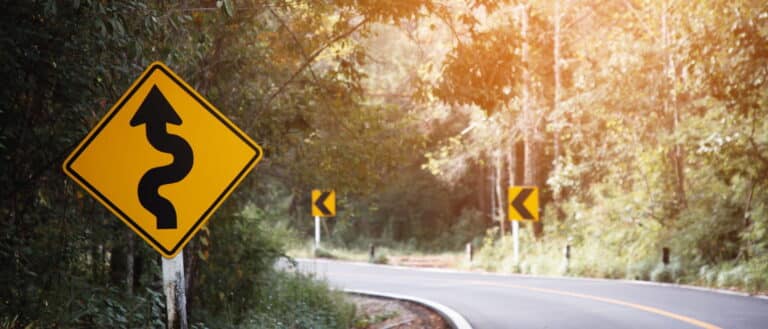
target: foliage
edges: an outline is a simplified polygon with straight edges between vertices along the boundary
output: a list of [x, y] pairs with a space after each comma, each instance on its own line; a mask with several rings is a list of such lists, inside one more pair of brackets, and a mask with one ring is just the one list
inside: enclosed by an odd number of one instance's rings
[[215, 317], [207, 317], [206, 326], [210, 328], [272, 328], [276, 329], [287, 328], [305, 329], [314, 328], [351, 328], [355, 314], [355, 307], [345, 300], [342, 292], [330, 292], [327, 283], [303, 274], [278, 272], [271, 275], [260, 283], [259, 293], [255, 296], [249, 311], [242, 322], [233, 322], [228, 318], [224, 318], [217, 321]]
[[[171, 66], [265, 149], [265, 158], [185, 250], [191, 314], [197, 327], [270, 324], [315, 327], [348, 325], [350, 309], [323, 285], [302, 277], [274, 273], [272, 267], [284, 248], [301, 246], [313, 235], [309, 215], [309, 190], [332, 187], [338, 192], [338, 217], [323, 221], [324, 244], [333, 254], [344, 255], [336, 246], [366, 251], [369, 244], [409, 250], [457, 250], [470, 240], [483, 245], [477, 253], [478, 266], [499, 271], [632, 278], [764, 290], [768, 287], [768, 79], [768, 9], [762, 1], [590, 1], [331, 1], [71, 1], [37, 0], [4, 4], [0, 19], [0, 74], [7, 80], [0, 94], [0, 264], [0, 321], [3, 326], [110, 327], [158, 326], [162, 317], [157, 255], [61, 173], [60, 162], [146, 66], [157, 59]], [[506, 186], [525, 182], [541, 186], [543, 225], [522, 227], [522, 262], [513, 262], [503, 217]], [[301, 304], [302, 315], [293, 324], [284, 311], [294, 302]], [[660, 248], [672, 249], [672, 264], [659, 266]], [[573, 258], [566, 268], [562, 260], [562, 247], [572, 245]]]
[[332, 252], [322, 248], [315, 248], [314, 251], [314, 257], [317, 258], [335, 259], [336, 257]]
[[328, 293], [327, 283], [313, 280], [298, 274], [293, 275], [289, 274], [282, 280], [277, 281], [279, 285], [270, 291], [274, 291], [261, 299], [265, 305], [266, 312], [254, 314], [249, 322], [258, 328], [272, 325], [276, 328], [292, 327], [297, 328], [350, 328], [356, 312], [354, 306], [345, 301], [341, 292]]
[[[329, 296], [325, 286], [311, 283], [303, 277], [277, 279], [272, 285], [258, 286], [275, 274], [270, 270], [282, 246], [272, 239], [291, 232], [287, 225], [273, 237], [260, 222], [275, 213], [265, 205], [279, 197], [264, 190], [292, 191], [333, 176], [352, 191], [363, 190], [378, 183], [367, 172], [385, 172], [394, 160], [386, 156], [398, 142], [396, 134], [390, 141], [381, 135], [388, 121], [398, 117], [381, 107], [366, 106], [360, 98], [360, 67], [366, 56], [351, 37], [365, 34], [369, 22], [413, 15], [419, 4], [397, 9], [369, 4], [269, 1], [194, 1], [188, 2], [94, 1], [88, 0], [68, 2], [40, 0], [4, 4], [0, 21], [2, 72], [7, 81], [0, 96], [0, 216], [3, 225], [0, 234], [0, 285], [0, 313], [12, 326], [71, 327], [150, 327], [162, 325], [158, 256], [60, 172], [61, 161], [150, 61], [160, 60], [168, 64], [265, 148], [267, 155], [257, 171], [260, 178], [248, 178], [205, 229], [187, 248], [185, 263], [189, 286], [190, 312], [200, 327], [209, 322], [244, 323], [247, 308], [259, 309], [266, 317], [274, 314], [254, 303], [271, 289], [280, 289], [280, 279], [294, 286], [291, 291], [309, 290], [318, 301]], [[344, 325], [349, 310], [307, 301], [304, 312], [323, 314], [319, 323], [332, 327]], [[359, 175], [341, 176], [335, 173], [333, 159], [353, 158], [355, 153], [382, 165], [370, 167], [358, 160]], [[326, 163], [312, 174], [300, 175], [319, 162]], [[296, 292], [282, 300], [285, 305], [302, 296]], [[344, 117], [345, 129], [338, 129], [336, 117]], [[360, 135], [369, 126], [373, 135]], [[311, 147], [314, 140], [323, 147]]]
[[[438, 149], [429, 153], [427, 169], [448, 182], [463, 178], [450, 168], [467, 161], [467, 149], [478, 155], [468, 161], [498, 167], [521, 167], [520, 157], [533, 151], [544, 164], [537, 164], [543, 171], [544, 235], [532, 240], [524, 226], [521, 264], [511, 264], [510, 245], [497, 231], [488, 233], [479, 254], [479, 266], [503, 270], [560, 274], [561, 248], [570, 243], [574, 254], [568, 274], [707, 284], [724, 287], [736, 286], [753, 290], [764, 282], [766, 274], [750, 274], [763, 263], [766, 250], [765, 210], [768, 164], [768, 127], [762, 118], [767, 114], [766, 27], [768, 7], [751, 1], [692, 3], [671, 0], [628, 2], [616, 1], [600, 2], [530, 1], [501, 6], [485, 13], [486, 21], [455, 24], [470, 30], [449, 53], [433, 95], [448, 103], [470, 104], [492, 114], [470, 122], [468, 128], [441, 143]], [[537, 135], [521, 134], [521, 125], [531, 125], [521, 113], [524, 92], [534, 93], [528, 105], [547, 128]], [[530, 137], [539, 143], [539, 148], [518, 153], [506, 148], [507, 160], [496, 163], [493, 155], [501, 145], [524, 142]], [[662, 246], [672, 249], [673, 262], [666, 266], [658, 264]], [[519, 184], [520, 174], [510, 171], [508, 175], [491, 178], [499, 181], [509, 175], [509, 184]], [[559, 53], [542, 35], [560, 40]], [[506, 132], [495, 138], [482, 135], [498, 129]], [[457, 118], [463, 116], [464, 108], [454, 107]], [[544, 56], [523, 57], [524, 50]], [[495, 141], [477, 144], [476, 139]], [[524, 35], [535, 30], [533, 38]]]
[[371, 259], [369, 261], [370, 263], [377, 264], [388, 264], [389, 262], [389, 260], [385, 253], [380, 253], [376, 255]]
[[[191, 304], [213, 314], [222, 314], [229, 323], [242, 323], [253, 310], [259, 299], [260, 295], [266, 287], [262, 284], [273, 279], [269, 278], [275, 275], [273, 265], [282, 254], [282, 245], [275, 235], [271, 235], [266, 222], [268, 218], [264, 213], [251, 206], [245, 209], [237, 218], [215, 218], [217, 226], [210, 225], [209, 253], [202, 256], [206, 263], [201, 268], [196, 285], [198, 289]], [[205, 317], [198, 320], [204, 323]]]

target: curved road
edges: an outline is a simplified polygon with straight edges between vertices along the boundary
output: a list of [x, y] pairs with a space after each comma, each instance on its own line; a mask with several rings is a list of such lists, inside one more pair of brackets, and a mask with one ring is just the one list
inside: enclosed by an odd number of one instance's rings
[[423, 269], [416, 269], [322, 260], [300, 260], [299, 265], [302, 271], [314, 273], [339, 288], [366, 290], [405, 295], [431, 300], [448, 306], [464, 316], [475, 329], [518, 328], [722, 328], [745, 328], [768, 329], [768, 300], [751, 297], [711, 292], [679, 287], [661, 286], [615, 280], [537, 277], [517, 275], [502, 275]]

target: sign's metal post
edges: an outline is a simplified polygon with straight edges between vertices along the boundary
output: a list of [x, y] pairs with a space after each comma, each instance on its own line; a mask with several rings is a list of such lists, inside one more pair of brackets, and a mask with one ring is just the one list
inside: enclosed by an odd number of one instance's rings
[[186, 306], [185, 284], [184, 277], [183, 251], [178, 253], [175, 257], [170, 259], [162, 257], [163, 287], [166, 298], [167, 320], [167, 328], [172, 329], [188, 329]]
[[336, 209], [335, 190], [326, 190], [314, 189], [311, 193], [311, 213], [315, 220], [315, 239], [314, 248], [316, 252], [320, 247], [320, 217], [332, 217], [336, 215]]
[[519, 221], [516, 220], [512, 222], [513, 245], [514, 252], [513, 256], [514, 262], [517, 266], [519, 263]]
[[519, 253], [519, 221], [526, 220], [539, 221], [539, 215], [540, 211], [539, 206], [538, 187], [534, 186], [510, 186], [508, 192], [508, 219], [512, 221], [513, 246], [514, 252], [513, 256], [514, 262], [518, 267], [520, 262]]
[[315, 244], [314, 246], [316, 251], [319, 247], [320, 249], [320, 218], [319, 216], [315, 216]]

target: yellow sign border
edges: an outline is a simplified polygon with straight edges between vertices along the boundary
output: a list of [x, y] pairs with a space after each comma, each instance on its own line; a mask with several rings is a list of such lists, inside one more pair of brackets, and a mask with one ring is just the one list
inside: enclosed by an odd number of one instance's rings
[[[321, 217], [325, 218], [336, 217], [336, 191], [333, 189], [313, 189], [311, 193], [311, 212], [312, 216], [317, 217]], [[331, 214], [327, 215], [322, 213], [316, 206], [315, 204], [317, 200], [315, 198], [315, 193], [319, 199], [323, 192], [330, 192], [329, 199], [333, 199], [333, 209], [329, 209]]]
[[[78, 145], [62, 164], [63, 172], [78, 184], [140, 236], [154, 249], [164, 257], [173, 259], [207, 222], [213, 214], [263, 157], [263, 149], [242, 131], [222, 113], [162, 62], [157, 61], [150, 64], [148, 68], [142, 73], [97, 124]], [[171, 249], [165, 248], [105, 196], [74, 170], [72, 166], [80, 155], [122, 108], [125, 104], [142, 85], [157, 69], [173, 81], [246, 144], [255, 151], [254, 156], [239, 173], [236, 177], [214, 201], [189, 230], [183, 235], [181, 240]]]
[[[540, 207], [539, 192], [539, 186], [525, 185], [521, 186], [517, 185], [518, 186], [510, 186], [508, 189], [508, 202], [507, 207], [508, 217], [508, 221], [530, 221], [537, 222], [540, 220], [539, 205]], [[523, 189], [533, 189], [532, 195], [528, 196], [527, 200], [534, 199], [530, 202], [535, 202], [536, 208], [534, 209], [526, 208], [531, 214], [533, 218], [531, 219], [522, 218], [521, 214], [514, 210], [512, 205], [513, 201], [519, 194]], [[521, 190], [513, 196], [512, 194], [512, 190]], [[519, 217], [513, 217], [513, 210], [515, 214], [520, 215]]]

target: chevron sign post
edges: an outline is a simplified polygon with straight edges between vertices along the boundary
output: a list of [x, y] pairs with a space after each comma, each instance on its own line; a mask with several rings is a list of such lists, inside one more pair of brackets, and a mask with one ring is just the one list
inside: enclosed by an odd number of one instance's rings
[[320, 248], [320, 217], [332, 217], [336, 215], [336, 211], [335, 190], [324, 190], [316, 189], [312, 191], [311, 198], [311, 212], [315, 220], [315, 249]]
[[534, 186], [511, 186], [508, 191], [508, 217], [512, 224], [514, 259], [515, 263], [519, 263], [519, 221], [526, 220], [539, 221], [539, 198], [538, 187]]

